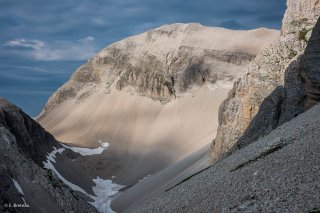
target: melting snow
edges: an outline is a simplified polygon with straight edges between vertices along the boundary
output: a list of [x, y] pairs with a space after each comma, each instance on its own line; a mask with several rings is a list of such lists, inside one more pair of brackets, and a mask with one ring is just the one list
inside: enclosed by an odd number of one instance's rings
[[[15, 187], [19, 193], [19, 194], [24, 195], [24, 194], [21, 187], [18, 182], [14, 179], [12, 179]], [[21, 198], [23, 202], [23, 204], [17, 204], [20, 205], [22, 207], [29, 207], [29, 205], [28, 205], [23, 197], [21, 197]]]
[[15, 179], [12, 179], [15, 187], [20, 194], [23, 195], [25, 194], [23, 192], [22, 189], [18, 183]]
[[23, 202], [24, 202], [23, 205], [26, 206], [28, 205], [25, 200], [26, 199], [22, 198]]
[[92, 205], [100, 212], [103, 213], [116, 213], [111, 209], [110, 205], [113, 198], [119, 191], [120, 189], [124, 187], [124, 186], [114, 183], [110, 180], [107, 179], [105, 180], [98, 177], [92, 181], [96, 184], [92, 189], [95, 195], [90, 197], [95, 201], [93, 202], [88, 202]]
[[100, 141], [101, 146], [100, 147], [91, 149], [89, 148], [73, 147], [65, 145], [66, 144], [61, 144], [63, 147], [71, 150], [74, 152], [81, 154], [83, 156], [94, 155], [101, 154], [107, 147], [108, 149], [109, 143], [101, 143]]
[[148, 175], [146, 176], [142, 179], [137, 182], [141, 182], [150, 177], [152, 175]]
[[[94, 193], [94, 196], [89, 194], [84, 190], [78, 186], [70, 182], [63, 177], [55, 168], [53, 163], [55, 163], [56, 153], [61, 153], [66, 149], [62, 148], [57, 149], [53, 146], [54, 150], [47, 155], [47, 159], [44, 163], [44, 168], [48, 169], [54, 172], [60, 180], [70, 187], [73, 191], [78, 191], [88, 196], [94, 200], [93, 202], [88, 202], [94, 207], [101, 213], [115, 213], [110, 206], [112, 200], [119, 191], [123, 186], [112, 182], [112, 180], [106, 179], [102, 179], [98, 177], [92, 181], [96, 184], [92, 189]], [[98, 147], [104, 149], [100, 153], [110, 145], [107, 143], [101, 143], [101, 147]], [[70, 148], [73, 152], [75, 147], [70, 147], [63, 145], [66, 148]], [[87, 149], [85, 148], [77, 148], [80, 149]], [[95, 149], [88, 149], [93, 150], [99, 149], [97, 148]], [[18, 190], [17, 186], [16, 187]]]
[[59, 153], [61, 154], [65, 149], [63, 148], [56, 149], [54, 146], [54, 150], [50, 153], [47, 155], [47, 159], [44, 163], [44, 168], [48, 169], [54, 172], [60, 180], [71, 188], [72, 190], [77, 191], [78, 191], [87, 195], [89, 195], [83, 189], [76, 185], [70, 182], [63, 177], [55, 168], [52, 163], [52, 162], [55, 163], [56, 154]]

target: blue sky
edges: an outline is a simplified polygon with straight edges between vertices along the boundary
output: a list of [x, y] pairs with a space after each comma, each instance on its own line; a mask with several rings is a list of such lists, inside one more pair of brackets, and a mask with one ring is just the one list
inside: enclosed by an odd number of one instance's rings
[[261, 27], [280, 29], [283, 15], [286, 7], [284, 0], [157, 0], [17, 0], [0, 0], [0, 95], [21, 107], [24, 111], [33, 116], [39, 113], [52, 93], [68, 80], [77, 67], [84, 63], [98, 51], [108, 45], [131, 35], [137, 34], [164, 24], [196, 22], [209, 26], [218, 26], [233, 29], [251, 29]]

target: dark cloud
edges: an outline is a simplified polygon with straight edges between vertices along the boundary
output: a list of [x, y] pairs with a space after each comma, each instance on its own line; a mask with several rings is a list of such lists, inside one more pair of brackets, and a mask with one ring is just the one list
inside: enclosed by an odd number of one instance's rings
[[[234, 29], [251, 29], [261, 27], [280, 29], [281, 23], [285, 8], [285, 0], [183, 0], [68, 0], [30, 0], [26, 1], [16, 0], [0, 0], [0, 6], [1, 10], [0, 17], [0, 95], [13, 100], [21, 106], [29, 113], [33, 115], [39, 112], [49, 95], [50, 91], [54, 91], [69, 78], [71, 73], [97, 51], [109, 44], [129, 36], [143, 32], [151, 28], [155, 28], [165, 24], [195, 22], [210, 26], [221, 26]], [[28, 100], [28, 96], [32, 97], [32, 104]]]

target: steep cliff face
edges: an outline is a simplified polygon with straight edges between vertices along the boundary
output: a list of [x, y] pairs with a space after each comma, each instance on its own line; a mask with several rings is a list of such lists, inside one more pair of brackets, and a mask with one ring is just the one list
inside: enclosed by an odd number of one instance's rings
[[179, 24], [167, 25], [124, 40], [111, 45], [101, 51], [73, 74], [70, 80], [51, 97], [44, 110], [48, 110], [63, 102], [73, 98], [77, 101], [84, 101], [98, 90], [102, 90], [108, 94], [113, 87], [119, 90], [148, 97], [166, 103], [182, 95], [194, 85], [201, 85], [208, 83], [230, 84], [234, 78], [240, 77], [248, 64], [263, 47], [271, 42], [279, 35], [276, 30], [260, 29], [249, 31], [235, 31], [219, 28], [212, 28], [193, 23], [191, 24]]
[[51, 171], [43, 169], [46, 155], [53, 150], [53, 146], [57, 148], [62, 147], [56, 140], [39, 125], [17, 107], [0, 97], [0, 189], [0, 211], [5, 212], [97, 212], [92, 206], [87, 203], [85, 199], [74, 192], [55, 177]]
[[320, 80], [319, 73], [320, 52], [319, 29], [320, 2], [317, 0], [306, 0], [302, 1], [288, 0], [287, 5], [287, 10], [283, 22], [282, 33], [280, 39], [261, 52], [252, 63], [246, 74], [240, 79], [236, 81], [226, 100], [221, 104], [219, 112], [219, 125], [216, 138], [212, 144], [211, 153], [213, 161], [217, 160], [222, 154], [228, 152], [233, 146], [233, 149], [241, 148], [260, 137], [267, 134], [278, 126], [298, 115], [311, 107], [319, 101], [319, 84]]

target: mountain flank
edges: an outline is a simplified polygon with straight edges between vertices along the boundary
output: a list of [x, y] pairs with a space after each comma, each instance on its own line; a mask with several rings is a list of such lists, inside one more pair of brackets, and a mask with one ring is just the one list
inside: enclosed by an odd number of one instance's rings
[[209, 144], [216, 135], [218, 107], [226, 96], [234, 81], [243, 74], [258, 52], [263, 48], [279, 37], [279, 31], [264, 28], [246, 31], [237, 31], [220, 28], [207, 27], [194, 23], [165, 25], [115, 43], [103, 49], [75, 72], [68, 81], [51, 96], [41, 115], [36, 120], [42, 125], [60, 141], [78, 146], [95, 147], [99, 145], [99, 141], [108, 142], [109, 161], [114, 162], [104, 169], [116, 177], [115, 181], [121, 185], [132, 186], [141, 180], [185, 158], [193, 152], [201, 149]]

